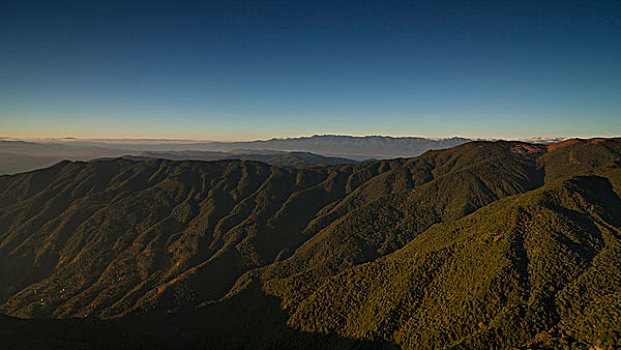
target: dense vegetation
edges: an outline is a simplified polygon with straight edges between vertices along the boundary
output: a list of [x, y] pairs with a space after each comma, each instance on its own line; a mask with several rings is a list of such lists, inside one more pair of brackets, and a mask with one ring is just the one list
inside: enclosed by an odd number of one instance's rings
[[214, 162], [116, 159], [87, 162], [63, 162], [47, 169], [0, 178], [0, 298], [4, 314], [25, 318], [97, 317], [116, 321], [30, 321], [2, 319], [2, 323], [22, 325], [2, 338], [14, 339], [31, 326], [38, 338], [51, 338], [58, 342], [93, 343], [74, 334], [37, 331], [42, 327], [64, 329], [69, 322], [106, 334], [122, 324], [133, 329], [126, 344], [171, 347], [211, 346], [217, 348], [487, 348], [542, 347], [576, 348], [621, 346], [621, 142], [615, 139], [572, 140], [547, 146], [512, 142], [473, 142], [446, 150], [430, 151], [420, 157], [288, 170], [250, 161], [218, 161]]

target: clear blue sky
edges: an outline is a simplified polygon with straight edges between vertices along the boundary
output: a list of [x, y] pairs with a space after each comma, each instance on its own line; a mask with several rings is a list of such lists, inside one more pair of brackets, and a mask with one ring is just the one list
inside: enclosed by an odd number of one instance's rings
[[13, 1], [0, 3], [0, 136], [26, 137], [146, 137], [239, 140], [324, 133], [359, 135], [375, 134], [444, 137], [621, 136], [621, 1], [325, 1], [317, 0], [281, 1]]

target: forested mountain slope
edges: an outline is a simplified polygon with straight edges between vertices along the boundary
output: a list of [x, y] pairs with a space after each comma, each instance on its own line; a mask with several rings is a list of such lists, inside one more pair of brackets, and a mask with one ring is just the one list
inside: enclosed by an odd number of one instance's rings
[[[372, 343], [347, 342], [347, 346], [399, 346], [403, 348], [503, 348], [561, 340], [571, 345], [618, 344], [620, 235], [621, 139], [570, 140], [549, 146], [512, 142], [473, 142], [445, 150], [427, 152], [419, 157], [304, 169], [283, 169], [252, 161], [180, 162], [160, 160], [140, 161], [117, 159], [88, 162], [63, 162], [47, 169], [0, 178], [0, 297], [3, 313], [23, 317], [150, 317], [153, 313], [172, 312], [175, 324], [186, 324], [189, 329], [184, 336], [189, 344], [207, 343], [217, 347], [268, 347], [273, 342], [300, 341], [295, 332], [329, 335], [326, 348], [351, 338]], [[232, 332], [221, 325], [223, 316], [240, 331]], [[249, 320], [269, 325], [257, 334]]]
[[[289, 322], [292, 326], [308, 331], [336, 333], [355, 338], [387, 338], [406, 348], [437, 348], [437, 344], [443, 344], [449, 348], [502, 348], [551, 339], [551, 333], [568, 343], [571, 339], [586, 347], [603, 340], [604, 345], [617, 344], [621, 330], [621, 218], [621, 201], [612, 188], [610, 178], [593, 175], [559, 180], [530, 193], [498, 201], [465, 218], [449, 224], [439, 224], [419, 235], [403, 248], [378, 260], [352, 268], [332, 278], [299, 304]], [[620, 181], [621, 168], [607, 175]]]

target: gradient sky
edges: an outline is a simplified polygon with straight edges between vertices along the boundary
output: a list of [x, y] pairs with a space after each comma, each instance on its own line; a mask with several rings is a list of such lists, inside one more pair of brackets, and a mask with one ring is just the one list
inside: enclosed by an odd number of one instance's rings
[[0, 137], [146, 137], [236, 140], [319, 134], [377, 135], [446, 137], [621, 136], [621, 1], [323, 1], [319, 0], [279, 1], [39, 1], [15, 0], [0, 3]]

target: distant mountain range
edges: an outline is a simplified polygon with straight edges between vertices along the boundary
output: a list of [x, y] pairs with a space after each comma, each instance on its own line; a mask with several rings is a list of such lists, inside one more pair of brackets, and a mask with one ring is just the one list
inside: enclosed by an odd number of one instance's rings
[[[38, 142], [27, 142], [16, 140], [0, 140], [0, 174], [13, 174], [48, 167], [62, 160], [89, 160], [105, 157], [131, 156], [136, 157], [161, 157], [167, 159], [188, 160], [244, 159], [262, 161], [275, 166], [294, 167], [298, 166], [340, 164], [356, 161], [418, 156], [429, 150], [450, 148], [473, 140], [462, 138], [435, 139], [416, 137], [400, 137], [370, 136], [360, 137], [333, 135], [316, 135], [309, 137], [274, 139], [261, 141], [233, 142], [197, 142], [185, 140], [83, 140], [71, 138]], [[537, 137], [525, 140], [531, 143], [545, 144], [561, 141], [561, 138], [542, 138]]]
[[209, 148], [226, 150], [231, 149], [265, 149], [287, 151], [303, 151], [316, 153], [321, 155], [343, 157], [358, 160], [381, 159], [417, 156], [429, 150], [449, 148], [472, 140], [462, 138], [434, 139], [415, 137], [402, 137], [368, 136], [362, 137], [327, 135], [316, 135], [310, 137], [275, 139], [260, 141], [225, 143], [208, 143]]
[[341, 164], [354, 161], [417, 156], [429, 150], [449, 148], [470, 141], [462, 138], [440, 139], [430, 139], [410, 137], [399, 138], [376, 136], [361, 137], [324, 135], [289, 139], [275, 139], [264, 141], [234, 142], [193, 142], [183, 141], [161, 142], [150, 140], [130, 142], [126, 140], [111, 142], [72, 139], [59, 141], [29, 142], [10, 140], [0, 140], [0, 174], [12, 174], [50, 166], [61, 160], [88, 160], [105, 157], [134, 156], [152, 157], [159, 155], [167, 159], [188, 160], [245, 159], [262, 161], [278, 166], [305, 166], [311, 164]]
[[429, 151], [417, 157], [323, 166], [279, 167], [248, 160], [188, 161], [116, 158], [79, 162], [64, 161], [46, 169], [0, 178], [0, 311], [0, 348], [167, 349], [438, 349], [574, 349], [621, 348], [621, 139], [571, 140], [545, 145], [520, 142], [470, 142], [447, 149]]

